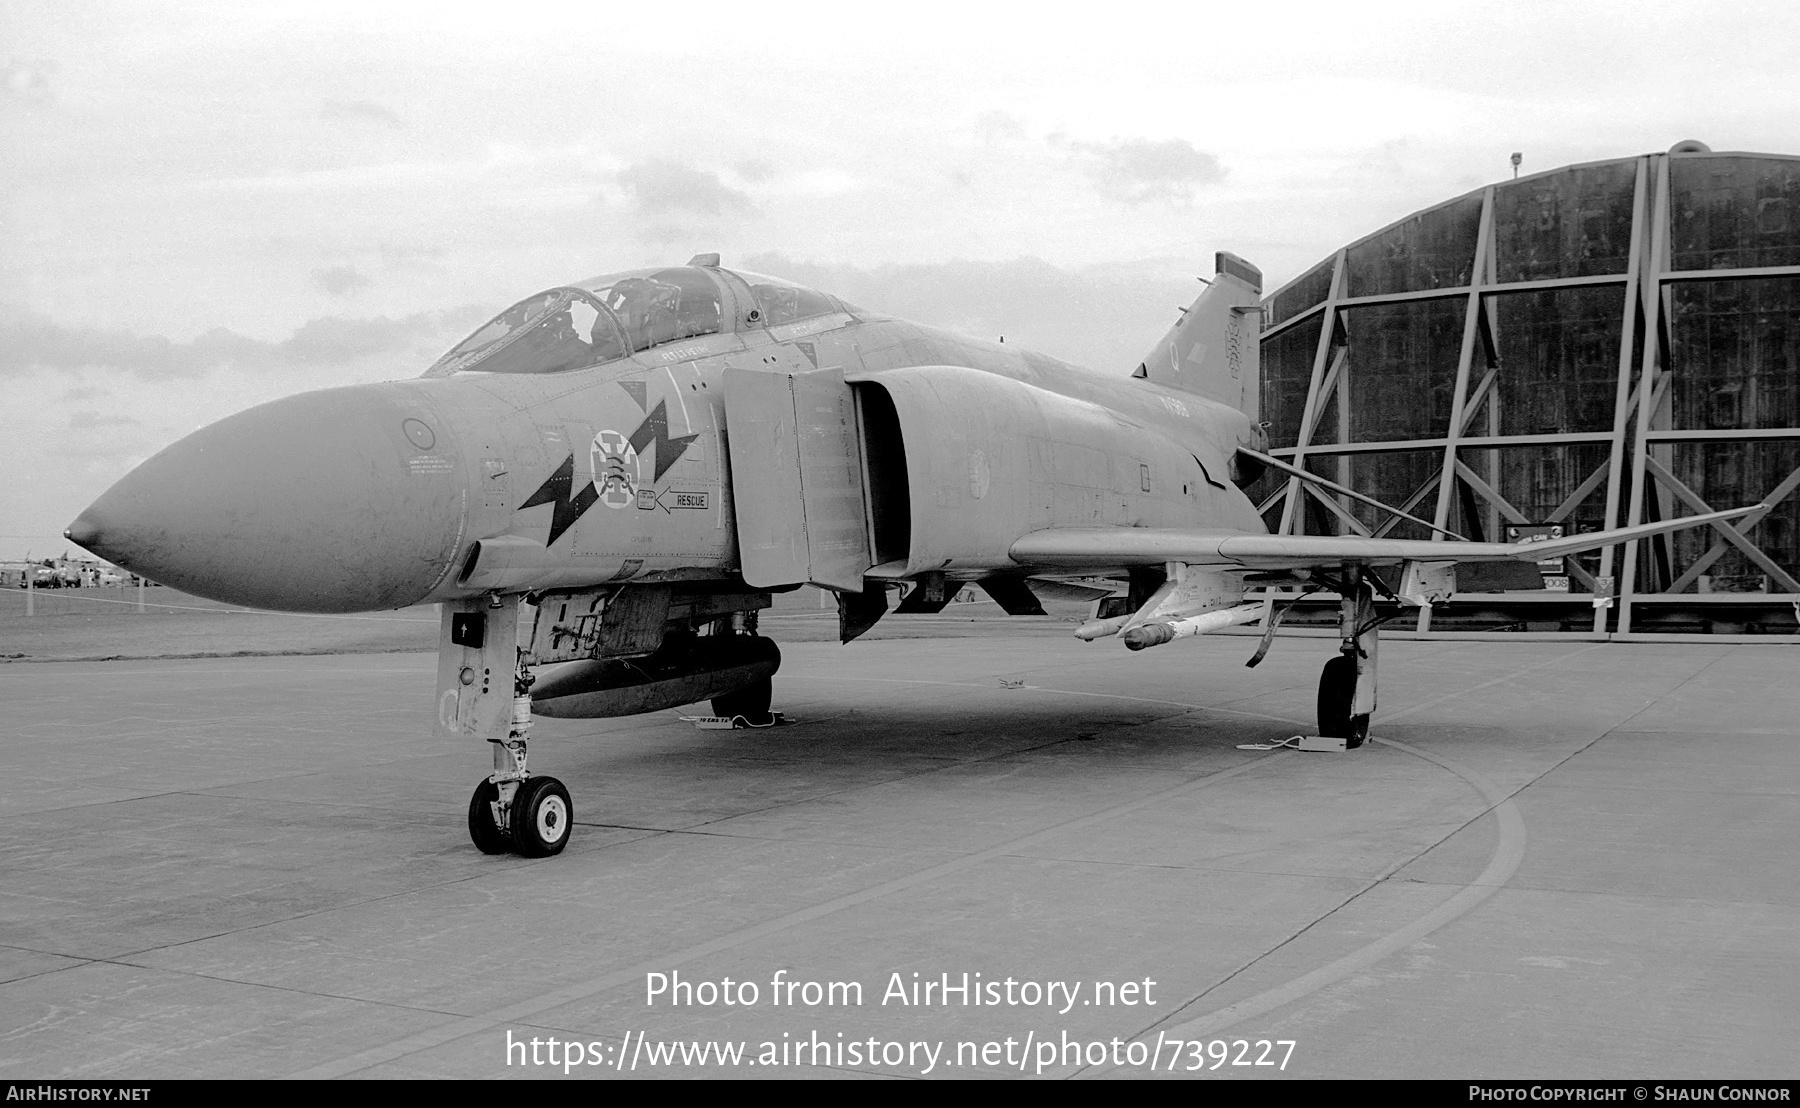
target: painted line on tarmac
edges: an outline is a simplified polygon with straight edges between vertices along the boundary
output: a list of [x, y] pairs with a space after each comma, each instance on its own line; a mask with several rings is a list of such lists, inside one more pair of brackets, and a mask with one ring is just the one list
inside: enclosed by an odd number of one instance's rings
[[[1489, 805], [1478, 817], [1493, 811], [1499, 822], [1499, 839], [1487, 867], [1470, 883], [1443, 904], [1401, 928], [1353, 952], [1279, 986], [1194, 1019], [1158, 1030], [1161, 1039], [1203, 1040], [1241, 1022], [1292, 1003], [1352, 975], [1414, 943], [1470, 911], [1498, 891], [1513, 877], [1523, 859], [1528, 837], [1523, 817], [1510, 795], [1478, 771], [1415, 746], [1390, 739], [1370, 739], [1434, 763], [1470, 784]], [[1481, 689], [1510, 682], [1534, 670], [1561, 663], [1576, 654], [1585, 653], [1605, 644], [1595, 644], [1537, 662], [1480, 684], [1422, 702], [1385, 718], [1389, 722]], [[1122, 1067], [1086, 1068], [1073, 1066], [1059, 1072], [1063, 1075], [1098, 1076]], [[1140, 1040], [1159, 1026], [1155, 1024], [1134, 1038]], [[1367, 893], [1367, 888], [1346, 904]]]
[[[1499, 787], [1478, 772], [1415, 747], [1392, 740], [1373, 740], [1435, 763], [1471, 784], [1489, 804], [1499, 821], [1499, 841], [1488, 865], [1473, 881], [1440, 906], [1399, 929], [1343, 957], [1277, 987], [1195, 1019], [1160, 1030], [1158, 1034], [1172, 1040], [1205, 1040], [1225, 1029], [1308, 996], [1402, 950], [1469, 911], [1501, 889], [1515, 873], [1523, 859], [1527, 838], [1524, 821], [1516, 805]], [[1082, 1076], [1097, 1076], [1118, 1066], [1084, 1072]]]
[[487, 1015], [464, 1017], [448, 1024], [290, 1074], [290, 1078], [317, 1079], [341, 1077], [507, 1024], [525, 1023], [537, 1015], [643, 979], [645, 973], [666, 971], [712, 955], [781, 933], [801, 924], [942, 878], [1072, 832], [1158, 804], [1255, 770], [1286, 753], [1255, 758], [1222, 771], [1195, 777], [1155, 793], [1053, 825], [1017, 839], [715, 938], [675, 953], [575, 983], [505, 1007]]

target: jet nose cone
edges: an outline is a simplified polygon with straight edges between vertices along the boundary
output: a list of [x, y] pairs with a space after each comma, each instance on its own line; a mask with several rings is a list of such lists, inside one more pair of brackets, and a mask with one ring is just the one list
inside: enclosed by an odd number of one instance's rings
[[65, 538], [90, 550], [95, 550], [94, 543], [100, 539], [100, 530], [98, 524], [89, 519], [85, 515], [76, 519], [63, 533]]
[[423, 398], [390, 384], [318, 391], [262, 405], [203, 428], [141, 464], [81, 513], [65, 533], [72, 541], [117, 564], [172, 587], [232, 603], [292, 611], [352, 611], [405, 606], [423, 597], [446, 572], [460, 533], [462, 475], [453, 435]]

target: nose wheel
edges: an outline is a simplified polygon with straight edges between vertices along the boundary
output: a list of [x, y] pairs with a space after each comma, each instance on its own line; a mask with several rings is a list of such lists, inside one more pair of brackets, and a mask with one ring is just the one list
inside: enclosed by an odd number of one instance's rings
[[471, 841], [482, 853], [492, 855], [514, 852], [527, 857], [547, 857], [561, 852], [568, 842], [572, 826], [572, 802], [567, 788], [556, 778], [535, 776], [517, 784], [510, 803], [502, 807], [500, 803], [501, 789], [491, 780], [483, 780], [476, 788], [469, 805], [468, 826]]
[[532, 777], [522, 783], [515, 797], [511, 812], [513, 848], [520, 854], [529, 857], [543, 857], [560, 853], [569, 839], [572, 817], [572, 805], [568, 791], [559, 780], [551, 777]]
[[499, 798], [499, 790], [493, 781], [484, 779], [476, 788], [470, 802], [468, 817], [468, 826], [471, 840], [482, 853], [492, 855], [504, 853], [511, 849], [510, 835], [502, 832], [497, 820], [496, 809]]
[[469, 805], [468, 826], [471, 841], [482, 853], [492, 855], [513, 852], [528, 857], [546, 857], [560, 853], [568, 843], [573, 823], [573, 807], [568, 789], [555, 777], [533, 776], [520, 781], [504, 783], [512, 786], [510, 799], [503, 804], [502, 797], [509, 790], [490, 779], [483, 780], [475, 789]]

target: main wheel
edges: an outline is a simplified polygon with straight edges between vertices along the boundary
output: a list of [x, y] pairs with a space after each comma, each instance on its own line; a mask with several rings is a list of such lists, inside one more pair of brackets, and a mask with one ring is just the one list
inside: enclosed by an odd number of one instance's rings
[[521, 783], [512, 806], [512, 845], [522, 856], [543, 857], [560, 853], [567, 844], [572, 826], [572, 803], [567, 789], [554, 777], [530, 777]]
[[1317, 701], [1318, 733], [1325, 737], [1340, 737], [1345, 739], [1347, 748], [1358, 748], [1366, 739], [1369, 723], [1369, 715], [1352, 715], [1357, 682], [1356, 659], [1348, 655], [1339, 655], [1326, 663], [1321, 675]]
[[491, 806], [498, 798], [498, 789], [492, 781], [484, 779], [477, 787], [471, 799], [468, 816], [468, 827], [472, 842], [482, 853], [491, 855], [504, 853], [512, 848], [508, 838], [496, 825]]
[[749, 685], [726, 694], [711, 698], [711, 704], [714, 715], [725, 717], [744, 716], [750, 723], [761, 724], [768, 720], [772, 694], [772, 678], [765, 677]]

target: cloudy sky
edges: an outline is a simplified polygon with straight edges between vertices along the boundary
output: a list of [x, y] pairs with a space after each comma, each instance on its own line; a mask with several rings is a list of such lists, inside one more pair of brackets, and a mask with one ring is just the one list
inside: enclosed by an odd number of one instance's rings
[[412, 375], [484, 317], [535, 289], [597, 273], [719, 251], [728, 263], [790, 275], [865, 304], [1102, 366], [1131, 366], [1193, 294], [1214, 250], [1230, 248], [1263, 266], [1273, 288], [1346, 242], [1430, 204], [1510, 175], [1508, 154], [1523, 151], [1526, 171], [1653, 151], [1693, 136], [1719, 150], [1800, 151], [1800, 7], [1770, 3], [1363, 3], [647, 5], [500, 3], [6, 3], [0, 22], [0, 557], [61, 550], [60, 529], [116, 477], [184, 432], [246, 406], [308, 388]]

